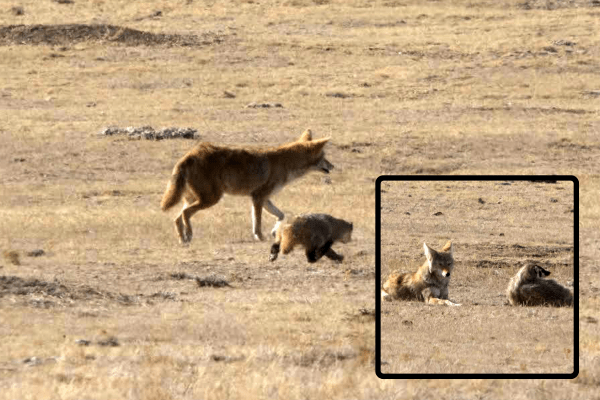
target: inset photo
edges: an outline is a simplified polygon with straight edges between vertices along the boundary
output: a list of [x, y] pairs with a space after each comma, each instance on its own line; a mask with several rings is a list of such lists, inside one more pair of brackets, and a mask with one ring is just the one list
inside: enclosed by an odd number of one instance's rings
[[575, 378], [578, 372], [578, 181], [574, 176], [380, 176], [376, 183], [376, 373], [381, 378], [562, 378]]

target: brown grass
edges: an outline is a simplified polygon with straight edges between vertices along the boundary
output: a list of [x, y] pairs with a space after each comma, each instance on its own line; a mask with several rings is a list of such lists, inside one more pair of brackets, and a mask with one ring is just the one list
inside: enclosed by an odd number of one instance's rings
[[[371, 362], [375, 328], [372, 319], [354, 316], [374, 307], [374, 181], [379, 174], [446, 174], [541, 173], [576, 174], [581, 183], [580, 254], [581, 318], [595, 317], [598, 309], [600, 241], [598, 106], [599, 74], [598, 12], [588, 1], [550, 2], [511, 0], [500, 2], [333, 1], [291, 0], [196, 2], [76, 1], [72, 4], [26, 0], [0, 7], [0, 24], [105, 24], [152, 33], [220, 39], [200, 46], [127, 45], [108, 40], [80, 41], [57, 45], [12, 44], [0, 46], [0, 171], [0, 251], [19, 251], [21, 266], [0, 259], [0, 275], [38, 281], [22, 293], [0, 291], [0, 398], [344, 398], [578, 398], [598, 392], [597, 360], [600, 349], [596, 323], [581, 319], [580, 378], [574, 381], [379, 381]], [[320, 174], [312, 174], [284, 189], [274, 200], [284, 213], [325, 212], [355, 222], [354, 241], [339, 250], [347, 258], [341, 266], [326, 261], [308, 266], [299, 252], [273, 265], [267, 262], [269, 243], [252, 242], [249, 199], [230, 197], [194, 217], [195, 240], [188, 248], [178, 246], [170, 214], [159, 213], [159, 202], [174, 163], [193, 145], [190, 140], [137, 141], [97, 136], [105, 126], [194, 127], [203, 140], [221, 143], [275, 145], [287, 142], [310, 126], [318, 137], [332, 135], [327, 157], [336, 165], [329, 186]], [[498, 226], [465, 200], [464, 217], [475, 211], [483, 234], [472, 228], [456, 251], [461, 260], [450, 294], [482, 302], [451, 313], [453, 317], [469, 318], [472, 313], [516, 316], [520, 309], [505, 308], [457, 283], [468, 273], [499, 294], [499, 279], [488, 270], [509, 274], [506, 266], [477, 267], [474, 260], [504, 261], [491, 246], [502, 242], [487, 232]], [[417, 240], [442, 240], [431, 236], [437, 226], [429, 222], [422, 236], [403, 242], [394, 258], [421, 257]], [[194, 280], [168, 278], [172, 273], [223, 277], [231, 288], [199, 287]], [[561, 349], [544, 348], [539, 341], [539, 364], [527, 363], [526, 370], [544, 369], [560, 357]], [[480, 359], [477, 363], [520, 370], [518, 344], [509, 349], [514, 361]], [[563, 310], [539, 310], [536, 318], [554, 332]], [[519, 234], [519, 213], [504, 236], [507, 246], [525, 241]], [[247, 108], [250, 103], [281, 103], [281, 108]], [[23, 256], [33, 249], [44, 249], [42, 257]], [[118, 347], [97, 344], [115, 336]], [[499, 336], [494, 352], [507, 347]], [[74, 342], [79, 338], [91, 341], [88, 347]], [[482, 320], [480, 339], [489, 334]], [[22, 16], [10, 11], [12, 6], [21, 6]], [[422, 360], [409, 353], [409, 363]], [[265, 215], [265, 233], [272, 221]], [[512, 249], [505, 261], [515, 260]]]

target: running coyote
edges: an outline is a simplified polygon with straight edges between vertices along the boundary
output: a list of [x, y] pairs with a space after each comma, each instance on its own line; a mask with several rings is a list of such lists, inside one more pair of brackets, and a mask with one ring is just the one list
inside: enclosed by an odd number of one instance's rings
[[190, 219], [197, 211], [213, 206], [220, 200], [224, 193], [235, 195], [246, 195], [252, 198], [252, 216], [254, 237], [259, 240], [263, 240], [261, 229], [261, 214], [263, 208], [282, 222], [284, 214], [273, 204], [269, 198], [290, 182], [313, 170], [329, 173], [334, 167], [325, 157], [323, 148], [330, 138], [313, 140], [311, 132], [308, 128], [298, 140], [275, 148], [257, 149], [222, 147], [203, 142], [198, 144], [178, 161], [174, 169], [161, 203], [163, 212], [176, 205], [183, 196], [184, 205], [180, 214], [174, 219], [177, 232], [181, 243], [189, 242], [192, 238], [192, 230]]

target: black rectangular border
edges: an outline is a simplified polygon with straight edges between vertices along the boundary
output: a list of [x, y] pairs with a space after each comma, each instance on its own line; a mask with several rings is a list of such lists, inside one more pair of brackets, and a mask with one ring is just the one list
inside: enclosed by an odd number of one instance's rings
[[[579, 373], [579, 181], [574, 175], [382, 175], [377, 178], [375, 184], [375, 235], [376, 239], [375, 260], [375, 298], [376, 302], [375, 311], [376, 316], [375, 333], [375, 371], [377, 376], [382, 379], [398, 379], [415, 378], [438, 379], [574, 379]], [[574, 185], [574, 277], [573, 285], [574, 303], [574, 344], [573, 348], [574, 366], [573, 373], [459, 373], [454, 374], [426, 373], [402, 373], [382, 374], [381, 369], [381, 297], [380, 293], [381, 279], [381, 183], [385, 181], [508, 181], [506, 180], [539, 182], [550, 181], [571, 181]]]

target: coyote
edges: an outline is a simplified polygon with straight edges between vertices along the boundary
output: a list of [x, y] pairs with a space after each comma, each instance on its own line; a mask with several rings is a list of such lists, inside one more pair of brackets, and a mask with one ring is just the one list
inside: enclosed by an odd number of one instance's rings
[[530, 263], [520, 269], [516, 275], [511, 279], [507, 289], [507, 296], [511, 305], [526, 305], [530, 306], [545, 305], [560, 307], [561, 306], [571, 306], [573, 303], [573, 296], [569, 290], [558, 283], [554, 280], [544, 278], [551, 273], [540, 266]]
[[448, 300], [448, 285], [450, 280], [450, 276], [454, 265], [452, 244], [449, 240], [440, 252], [433, 250], [424, 242], [424, 250], [427, 260], [415, 273], [392, 273], [384, 284], [381, 292], [382, 300], [390, 300], [395, 299], [424, 301], [430, 304], [441, 304], [453, 306], [459, 306], [461, 305]]
[[288, 223], [283, 225], [280, 221], [276, 223], [276, 238], [274, 243], [271, 248], [270, 261], [274, 261], [277, 259], [280, 249], [283, 254], [287, 254], [292, 251], [295, 245], [301, 245], [305, 248], [307, 260], [311, 263], [318, 261], [321, 257], [325, 256], [337, 262], [342, 262], [344, 257], [331, 249], [333, 243], [338, 241], [345, 243], [350, 241], [353, 228], [353, 224], [344, 220], [335, 218], [326, 214], [303, 214], [294, 218]]
[[252, 199], [252, 211], [253, 233], [256, 240], [263, 240], [261, 229], [261, 219], [262, 207], [280, 221], [284, 220], [284, 214], [268, 199], [285, 185], [313, 170], [329, 173], [334, 167], [325, 157], [323, 148], [330, 138], [312, 140], [312, 132], [308, 128], [298, 140], [275, 148], [261, 149], [237, 149], [213, 145], [209, 143], [199, 143], [178, 161], [173, 170], [172, 176], [162, 199], [161, 208], [164, 212], [179, 202], [183, 196], [184, 205], [180, 214], [174, 219], [177, 232], [181, 243], [189, 242], [192, 238], [192, 230], [190, 218], [198, 211], [215, 205], [225, 193], [236, 195], [249, 195]]

